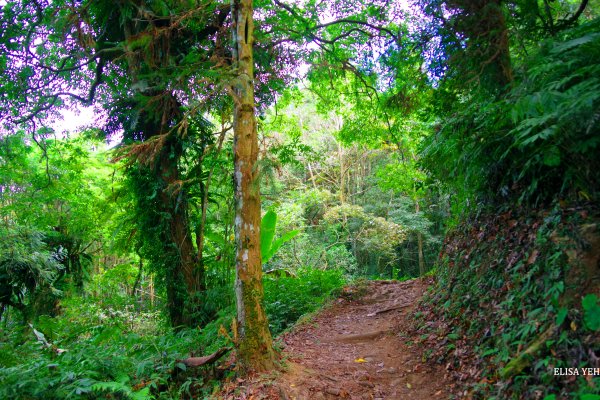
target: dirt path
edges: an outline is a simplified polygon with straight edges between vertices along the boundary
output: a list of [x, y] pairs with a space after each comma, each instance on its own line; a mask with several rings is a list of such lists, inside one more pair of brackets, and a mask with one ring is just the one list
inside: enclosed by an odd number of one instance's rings
[[366, 288], [366, 294], [357, 300], [341, 299], [309, 321], [283, 336], [285, 371], [278, 375], [250, 381], [237, 381], [237, 388], [223, 398], [230, 399], [264, 399], [301, 400], [340, 399], [447, 399], [449, 394], [449, 382], [445, 381], [445, 369], [438, 365], [423, 362], [422, 349], [410, 343], [417, 338], [406, 337], [404, 333], [412, 322], [409, 317], [414, 306], [427, 286], [421, 279], [404, 282], [370, 282]]

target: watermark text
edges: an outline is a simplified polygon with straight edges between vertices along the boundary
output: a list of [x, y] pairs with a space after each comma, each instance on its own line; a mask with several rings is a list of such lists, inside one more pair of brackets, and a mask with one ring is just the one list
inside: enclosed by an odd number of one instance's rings
[[556, 376], [600, 376], [600, 368], [589, 368], [583, 367], [581, 368], [554, 368], [552, 373]]

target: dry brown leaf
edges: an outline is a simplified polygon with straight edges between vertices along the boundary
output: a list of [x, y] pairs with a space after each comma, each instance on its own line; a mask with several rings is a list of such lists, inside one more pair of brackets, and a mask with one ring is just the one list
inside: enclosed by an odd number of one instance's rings
[[528, 258], [527, 263], [527, 265], [531, 265], [532, 264], [536, 261], [539, 254], [539, 252], [537, 249], [533, 251]]

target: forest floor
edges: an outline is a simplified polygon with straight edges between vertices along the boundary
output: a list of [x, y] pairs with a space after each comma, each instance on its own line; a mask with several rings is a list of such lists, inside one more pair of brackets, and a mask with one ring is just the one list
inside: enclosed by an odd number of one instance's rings
[[373, 281], [358, 287], [348, 289], [328, 307], [280, 337], [284, 366], [282, 371], [265, 376], [237, 380], [225, 386], [219, 397], [223, 399], [279, 399], [283, 400], [358, 399], [447, 399], [454, 385], [443, 366], [425, 360], [423, 347], [415, 343], [420, 341], [418, 337], [411, 337], [410, 332], [414, 332], [413, 310], [428, 285], [428, 281], [419, 279], [403, 282]]

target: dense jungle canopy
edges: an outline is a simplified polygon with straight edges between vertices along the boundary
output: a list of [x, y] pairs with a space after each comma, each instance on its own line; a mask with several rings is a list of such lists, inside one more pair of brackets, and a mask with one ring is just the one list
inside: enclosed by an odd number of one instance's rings
[[[283, 370], [294, 343], [305, 334], [296, 322], [311, 313], [326, 331], [349, 335], [343, 317], [359, 325], [373, 316], [386, 335], [411, 346], [415, 363], [445, 366], [440, 386], [421, 387], [446, 398], [600, 399], [600, 156], [600, 2], [596, 0], [377, 0], [373, 1], [209, 0], [0, 0], [0, 399], [361, 398], [430, 398], [413, 390], [414, 383], [395, 380], [398, 370], [388, 380], [351, 389], [316, 389], [291, 395], [247, 384], [259, 374]], [[293, 387], [290, 369], [269, 387]], [[379, 339], [359, 326], [349, 341]], [[376, 362], [358, 355], [350, 360], [355, 368]], [[314, 313], [338, 303], [329, 320]], [[361, 306], [378, 303], [381, 307], [360, 317]]]

